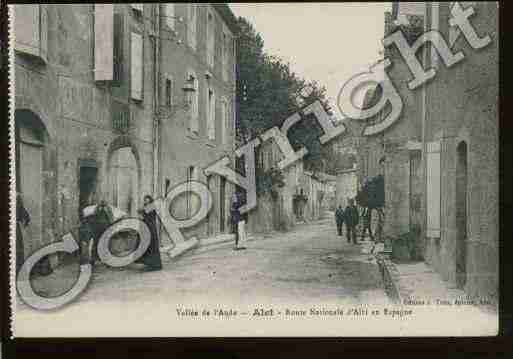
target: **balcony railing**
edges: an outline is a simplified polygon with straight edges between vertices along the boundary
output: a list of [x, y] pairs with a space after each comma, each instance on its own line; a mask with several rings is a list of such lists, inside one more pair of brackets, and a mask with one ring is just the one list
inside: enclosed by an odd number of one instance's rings
[[123, 134], [128, 132], [130, 128], [130, 116], [129, 105], [113, 100], [112, 103], [112, 124], [113, 130], [119, 133], [123, 133]]

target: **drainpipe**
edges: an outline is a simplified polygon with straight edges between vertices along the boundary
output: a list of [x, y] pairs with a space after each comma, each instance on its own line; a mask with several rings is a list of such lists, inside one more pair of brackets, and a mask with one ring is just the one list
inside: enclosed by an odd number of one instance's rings
[[[423, 195], [422, 216], [423, 230], [421, 235], [424, 242], [422, 246], [424, 251], [423, 256], [426, 256], [427, 212], [427, 175], [426, 148], [427, 148], [426, 141], [426, 118], [427, 120], [426, 109], [427, 103], [426, 84], [421, 89], [422, 98], [421, 99], [422, 106], [421, 121], [421, 140], [422, 144], [421, 161], [423, 173]], [[425, 4], [424, 28], [424, 32], [430, 31], [430, 16], [428, 16], [428, 11], [431, 16], [431, 9], [427, 10], [430, 5]], [[423, 60], [424, 66], [427, 62], [428, 57], [427, 54], [427, 48], [425, 48], [423, 52]]]
[[159, 126], [160, 124], [159, 107], [160, 97], [159, 75], [160, 43], [159, 39], [160, 19], [160, 4], [156, 4], [155, 11], [154, 34], [153, 38], [154, 52], [153, 57], [154, 79], [154, 109], [153, 132], [153, 190], [154, 196], [159, 197], [160, 195], [160, 130]]

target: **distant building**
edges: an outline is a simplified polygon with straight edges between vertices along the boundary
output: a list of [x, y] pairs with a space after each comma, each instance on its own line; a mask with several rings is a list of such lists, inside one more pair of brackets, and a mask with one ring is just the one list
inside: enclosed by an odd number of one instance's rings
[[352, 168], [344, 169], [339, 171], [336, 176], [336, 206], [341, 205], [345, 208], [348, 204], [348, 200], [356, 197], [359, 188], [358, 175], [358, 169], [356, 165]]
[[261, 144], [257, 149], [256, 154], [257, 196], [258, 196], [257, 207], [248, 214], [248, 227], [251, 232], [266, 232], [274, 230], [286, 230], [290, 229], [300, 222], [316, 220], [322, 217], [324, 211], [328, 210], [335, 192], [334, 183], [335, 177], [322, 173], [312, 173], [304, 170], [304, 165], [301, 159], [280, 171], [282, 183], [278, 184], [270, 182], [270, 174], [278, 169], [278, 163], [283, 159], [283, 155], [275, 141], [271, 139]]

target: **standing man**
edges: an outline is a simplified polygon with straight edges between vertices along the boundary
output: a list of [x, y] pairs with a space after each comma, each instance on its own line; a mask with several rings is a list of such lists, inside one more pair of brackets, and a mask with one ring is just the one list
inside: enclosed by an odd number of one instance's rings
[[235, 246], [234, 250], [238, 249], [239, 236], [238, 225], [240, 221], [241, 217], [241, 215], [239, 209], [240, 205], [238, 197], [236, 193], [234, 193], [232, 197], [231, 205], [230, 210], [231, 230], [235, 235]]
[[337, 229], [338, 236], [342, 236], [342, 227], [344, 220], [344, 211], [341, 204], [340, 206], [340, 203], [335, 212], [335, 217], [336, 221]]
[[362, 213], [363, 226], [361, 240], [363, 241], [365, 238], [366, 231], [368, 230], [371, 241], [374, 241], [374, 237], [371, 228], [371, 221], [372, 217], [371, 216], [372, 212], [371, 208], [367, 207], [364, 207]]
[[344, 212], [344, 218], [346, 225], [346, 229], [347, 239], [350, 244], [352, 238], [353, 244], [357, 244], [356, 229], [359, 220], [359, 216], [358, 211], [354, 203], [354, 199], [349, 199], [348, 205]]

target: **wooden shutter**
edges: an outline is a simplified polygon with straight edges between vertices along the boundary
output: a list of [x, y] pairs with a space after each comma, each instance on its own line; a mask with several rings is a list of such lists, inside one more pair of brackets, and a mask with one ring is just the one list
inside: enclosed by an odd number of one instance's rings
[[113, 86], [120, 86], [122, 82], [123, 78], [124, 51], [124, 27], [123, 14], [119, 13], [120, 14], [114, 14], [114, 18], [113, 51], [114, 54], [113, 59]]
[[134, 32], [132, 32], [131, 35], [131, 95], [132, 99], [142, 101], [143, 79], [143, 42], [142, 35]]
[[95, 4], [94, 31], [95, 40], [94, 45], [94, 73], [96, 81], [105, 81], [114, 79], [114, 19], [113, 4]]
[[165, 16], [166, 16], [165, 20], [168, 27], [172, 29], [175, 29], [175, 5], [171, 3], [172, 4], [165, 4]]
[[227, 30], [226, 31], [226, 27], [223, 23], [222, 42], [221, 46], [222, 56], [222, 76], [224, 81], [228, 81], [229, 66], [230, 48], [230, 36]]
[[26, 4], [22, 5], [14, 5], [15, 27], [14, 26], [15, 48], [18, 51], [39, 57], [40, 55], [41, 42], [40, 35], [40, 5], [29, 5]]
[[48, 19], [47, 6], [45, 5], [39, 5], [40, 11], [40, 58], [45, 62], [47, 62], [48, 36]]
[[215, 140], [216, 136], [216, 107], [216, 101], [215, 94], [212, 90], [210, 101], [210, 106], [209, 113], [210, 111], [209, 122], [209, 139], [214, 140]]
[[426, 152], [427, 190], [426, 188], [427, 218], [427, 237], [434, 238], [440, 238], [440, 228], [441, 224], [440, 220], [441, 206], [441, 160], [440, 142], [431, 142], [427, 144]]
[[221, 139], [221, 143], [224, 144], [226, 143], [226, 129], [228, 121], [227, 120], [227, 100], [223, 99], [221, 103], [221, 118], [220, 116], [221, 122], [221, 135], [220, 133]]
[[212, 67], [214, 66], [215, 48], [215, 18], [213, 13], [209, 10], [207, 14], [207, 61], [208, 65]]
[[399, 10], [399, 14], [416, 15], [423, 16], [425, 11], [425, 2], [406, 2], [400, 1], [402, 2], [398, 2]]
[[[440, 6], [439, 2], [432, 2], [431, 5], [432, 6], [431, 15], [432, 19], [431, 20], [431, 30], [441, 31], [440, 30], [440, 26], [439, 22], [440, 18]], [[438, 66], [438, 54], [434, 47], [436, 45], [431, 45], [430, 48], [431, 62], [431, 66], [436, 69]]]
[[188, 4], [188, 21], [187, 25], [188, 39], [189, 46], [193, 48], [194, 50], [196, 47], [196, 20], [197, 10], [196, 5], [192, 4]]

